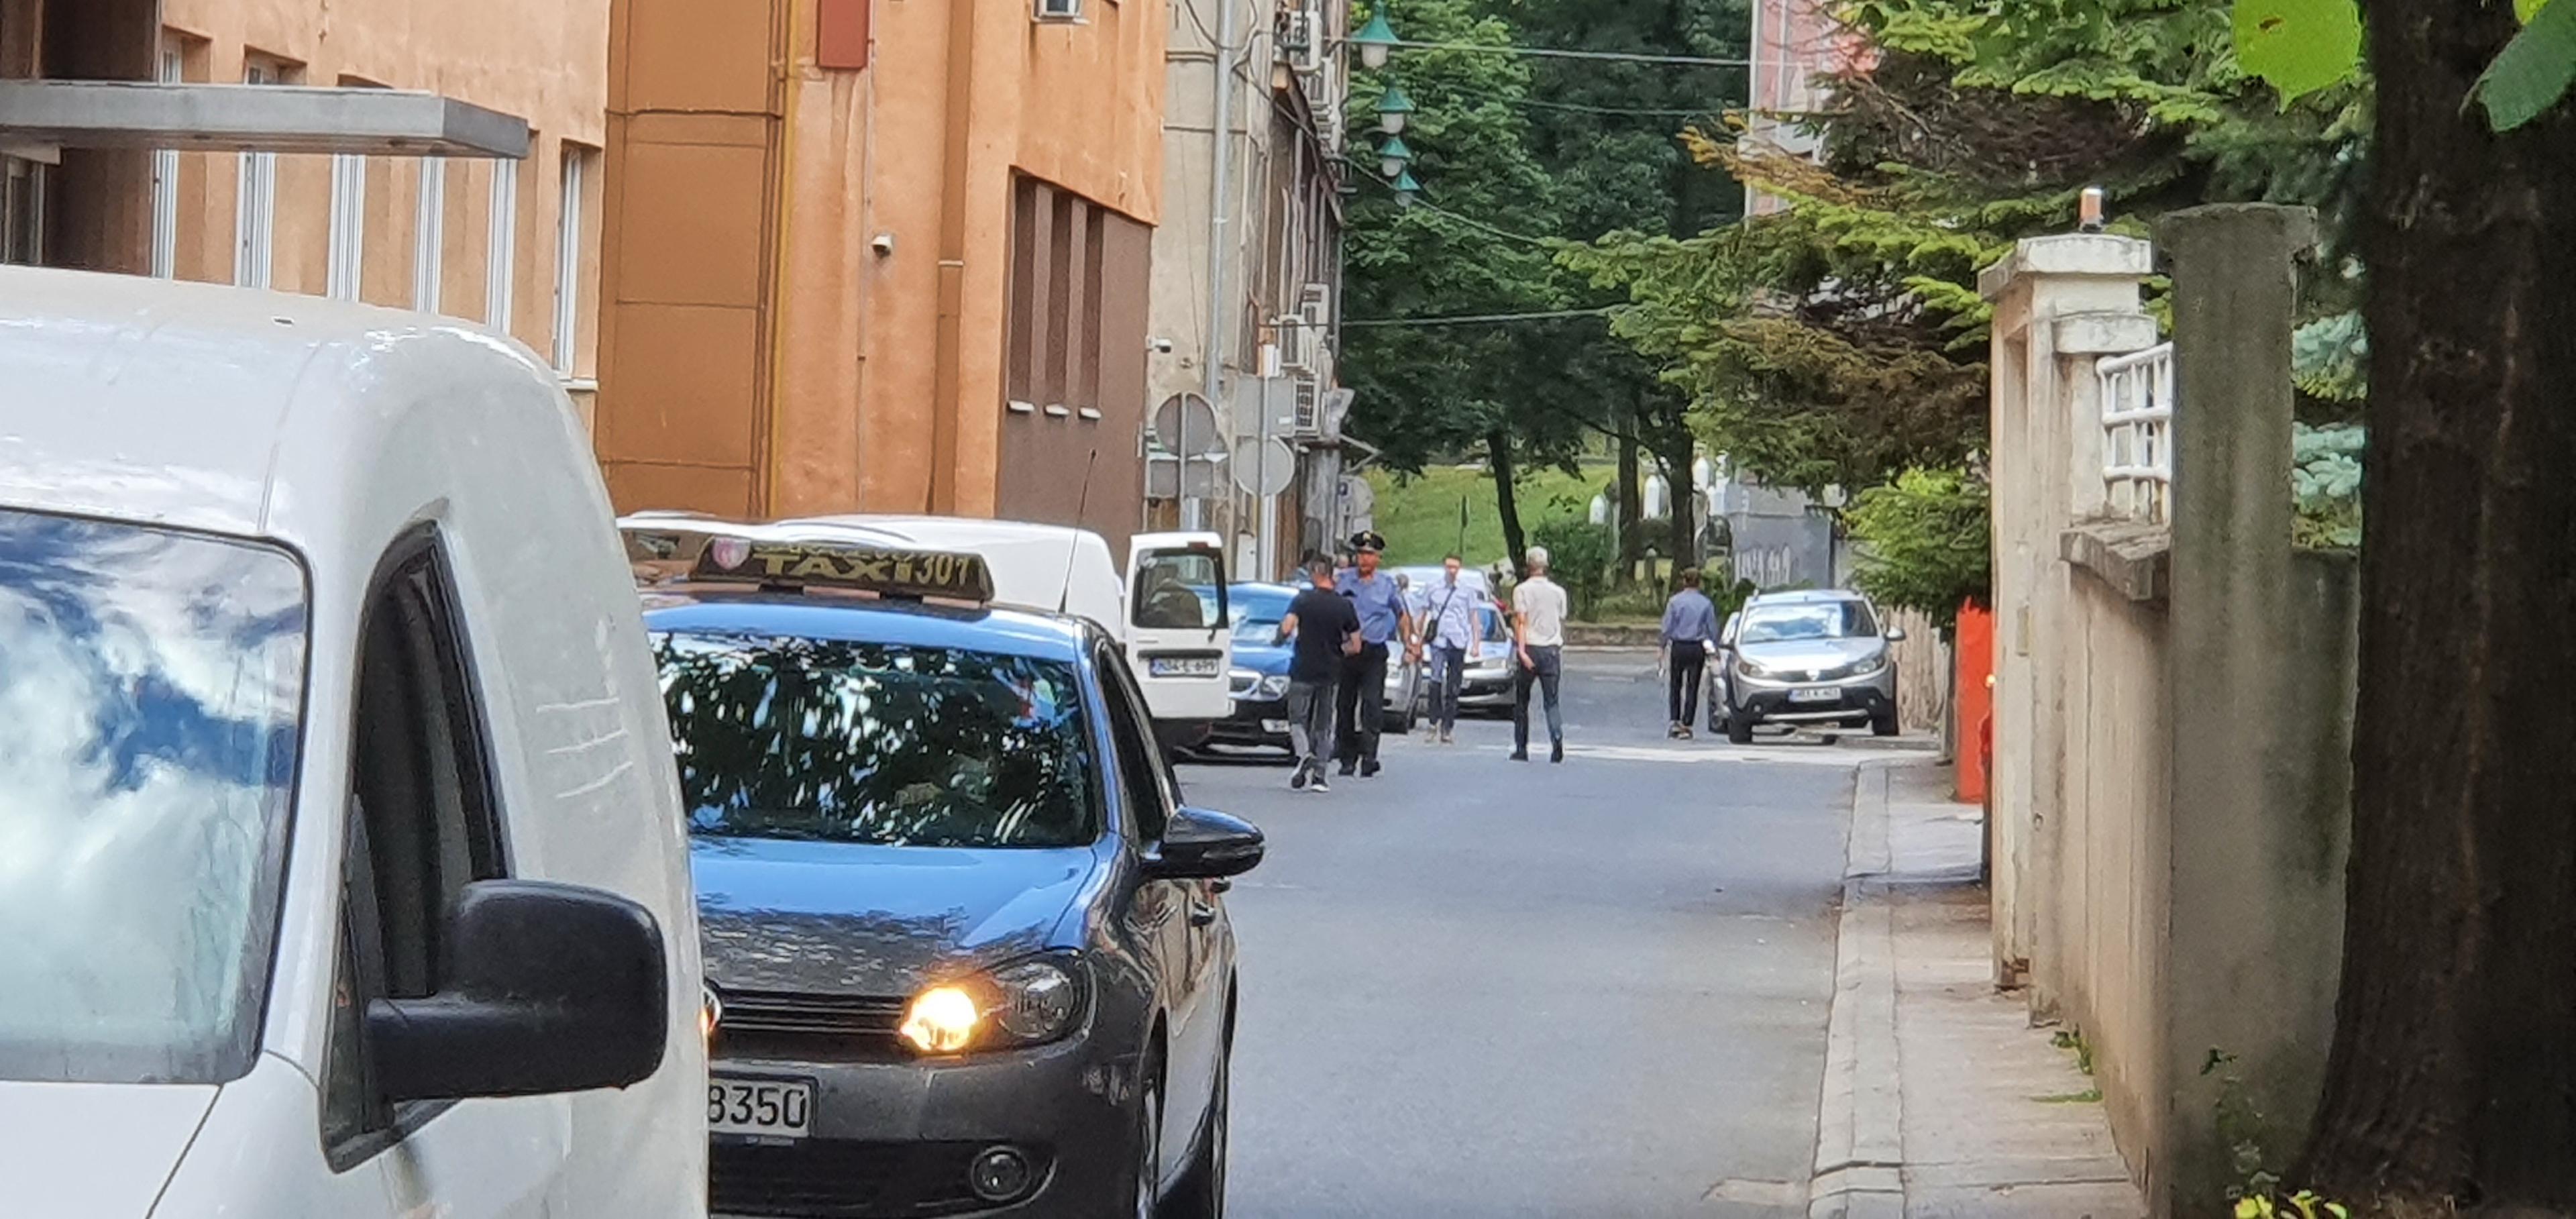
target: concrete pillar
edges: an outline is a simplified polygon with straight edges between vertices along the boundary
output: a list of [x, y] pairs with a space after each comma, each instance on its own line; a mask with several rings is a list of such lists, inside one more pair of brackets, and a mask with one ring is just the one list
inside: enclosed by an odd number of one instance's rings
[[[2056, 660], [2066, 583], [2058, 539], [2073, 518], [2074, 387], [2090, 394], [2089, 360], [2106, 341], [2152, 340], [2153, 324], [2140, 306], [2140, 287], [2153, 270], [2149, 242], [2093, 233], [2023, 239], [2009, 256], [1980, 274], [1980, 292], [1993, 302], [1990, 405], [1995, 619], [1994, 760], [1991, 781], [1993, 934], [1997, 982], [2011, 987], [2029, 981], [2045, 923], [2041, 893], [2055, 869], [2046, 828], [2058, 804], [2063, 729]], [[2043, 990], [2035, 1006], [2050, 1006]]]
[[[2159, 225], [2158, 242], [2172, 255], [2177, 391], [2174, 425], [2167, 688], [2171, 714], [2168, 925], [2162, 948], [2165, 1094], [2165, 1163], [2150, 1174], [2151, 1203], [2174, 1214], [2213, 1213], [2234, 1176], [2232, 1144], [2253, 1137], [2276, 1167], [2297, 1153], [2319, 1089], [2340, 960], [2342, 847], [2348, 828], [2332, 809], [2348, 775], [2323, 724], [2340, 709], [2316, 705], [2304, 660], [2317, 640], [2342, 641], [2336, 612], [2305, 592], [2291, 553], [2292, 328], [2297, 306], [2296, 265], [2315, 244], [2312, 211], [2268, 205], [2222, 205], [2177, 212]], [[2248, 1116], [2219, 1120], [2222, 1099]], [[2207, 1070], [2214, 1053], [2234, 1056], [2226, 1067]]]

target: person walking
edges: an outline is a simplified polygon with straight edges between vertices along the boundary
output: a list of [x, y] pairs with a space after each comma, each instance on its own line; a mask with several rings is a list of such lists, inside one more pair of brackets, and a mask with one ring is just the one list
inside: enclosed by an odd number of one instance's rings
[[1679, 577], [1680, 586], [1665, 606], [1661, 629], [1668, 680], [1669, 738], [1687, 739], [1693, 738], [1707, 660], [1717, 652], [1719, 627], [1714, 603], [1701, 591], [1702, 574], [1696, 569], [1685, 569]]
[[1344, 659], [1359, 648], [1359, 620], [1350, 600], [1332, 590], [1333, 567], [1329, 558], [1313, 557], [1307, 568], [1312, 584], [1295, 595], [1280, 623], [1278, 639], [1293, 640], [1286, 704], [1292, 748], [1296, 756], [1290, 787], [1295, 790], [1329, 791], [1324, 762], [1334, 726], [1335, 690]]
[[1379, 569], [1385, 539], [1371, 530], [1353, 536], [1354, 569], [1341, 572], [1336, 582], [1339, 591], [1350, 600], [1358, 616], [1361, 647], [1344, 658], [1337, 698], [1337, 756], [1341, 776], [1374, 777], [1380, 770], [1379, 753], [1386, 675], [1392, 647], [1402, 644], [1405, 662], [1418, 661], [1420, 653], [1410, 606], [1393, 576]]
[[1511, 756], [1516, 761], [1528, 761], [1529, 705], [1533, 685], [1541, 690], [1551, 745], [1551, 763], [1563, 762], [1563, 731], [1560, 704], [1560, 692], [1563, 627], [1568, 610], [1567, 592], [1548, 577], [1549, 552], [1544, 548], [1532, 546], [1525, 552], [1529, 576], [1513, 588], [1516, 641], [1520, 668], [1516, 676], [1514, 720], [1515, 748]]
[[1462, 560], [1453, 553], [1444, 559], [1444, 579], [1425, 591], [1425, 616], [1421, 631], [1430, 668], [1426, 676], [1431, 692], [1430, 721], [1439, 743], [1452, 743], [1466, 659], [1477, 638], [1477, 609], [1482, 597], [1476, 589], [1461, 583]]

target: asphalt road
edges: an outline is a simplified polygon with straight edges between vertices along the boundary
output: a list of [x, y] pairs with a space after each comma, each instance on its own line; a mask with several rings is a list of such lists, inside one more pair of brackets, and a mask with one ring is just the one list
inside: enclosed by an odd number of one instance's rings
[[1853, 763], [1875, 753], [1869, 744], [1667, 742], [1660, 685], [1647, 654], [1569, 656], [1567, 762], [1510, 762], [1508, 721], [1462, 723], [1456, 745], [1389, 740], [1380, 778], [1337, 780], [1329, 795], [1289, 792], [1284, 767], [1193, 764], [1182, 772], [1191, 801], [1253, 818], [1270, 836], [1269, 859], [1229, 899], [1242, 948], [1243, 1005], [1236, 1060], [1231, 1205], [1242, 1217], [1803, 1216], [1832, 982], [1835, 922]]

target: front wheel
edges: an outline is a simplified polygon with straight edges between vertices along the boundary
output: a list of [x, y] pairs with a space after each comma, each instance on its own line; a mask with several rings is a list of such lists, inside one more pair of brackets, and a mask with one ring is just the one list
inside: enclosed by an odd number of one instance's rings
[[1870, 728], [1875, 737], [1893, 737], [1900, 734], [1900, 725], [1895, 712], [1892, 708], [1872, 715], [1870, 721]]
[[1747, 715], [1731, 712], [1724, 715], [1723, 729], [1729, 742], [1736, 745], [1750, 745], [1753, 741], [1753, 722]]
[[1229, 1136], [1230, 1050], [1219, 1057], [1207, 1115], [1197, 1150], [1176, 1194], [1164, 1207], [1163, 1219], [1224, 1219]]
[[1162, 1120], [1164, 1115], [1159, 1071], [1145, 1075], [1140, 1086], [1137, 1105], [1136, 1160], [1130, 1212], [1138, 1219], [1157, 1219], [1160, 1203]]

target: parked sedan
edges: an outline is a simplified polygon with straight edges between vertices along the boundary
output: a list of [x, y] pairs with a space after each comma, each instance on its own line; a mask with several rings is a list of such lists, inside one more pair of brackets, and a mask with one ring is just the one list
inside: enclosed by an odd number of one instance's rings
[[1291, 648], [1277, 637], [1289, 603], [1299, 590], [1286, 584], [1242, 583], [1229, 586], [1227, 602], [1234, 621], [1230, 686], [1233, 702], [1232, 713], [1212, 724], [1206, 743], [1291, 750], [1285, 701]]
[[1763, 594], [1753, 597], [1725, 628], [1709, 727], [1737, 744], [1749, 743], [1757, 726], [1869, 728], [1876, 736], [1892, 736], [1898, 733], [1894, 668], [1888, 645], [1905, 637], [1900, 629], [1884, 629], [1864, 597], [1849, 591], [1826, 590]]

